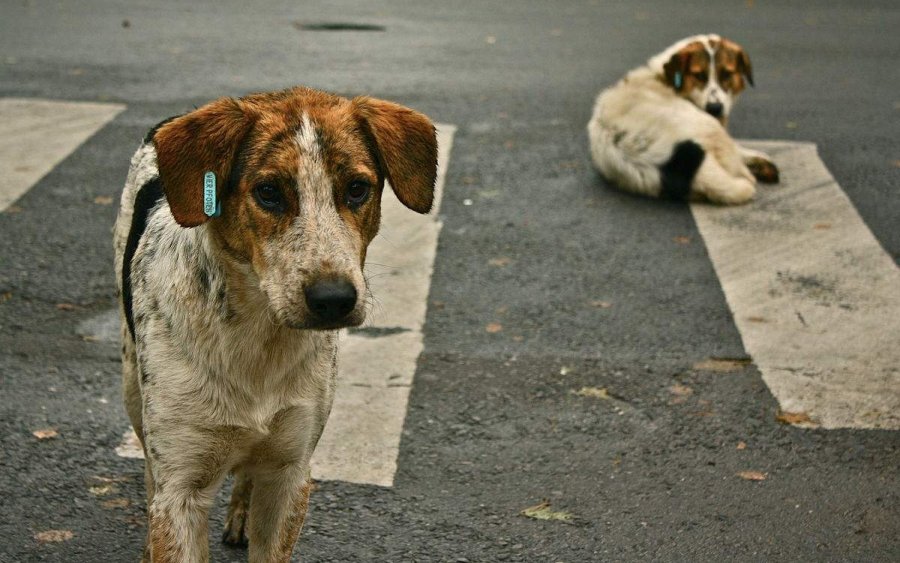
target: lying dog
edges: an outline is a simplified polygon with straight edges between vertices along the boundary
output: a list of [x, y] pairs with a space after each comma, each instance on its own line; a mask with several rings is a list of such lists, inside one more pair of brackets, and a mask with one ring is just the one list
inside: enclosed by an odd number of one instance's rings
[[335, 386], [338, 328], [359, 325], [366, 315], [367, 287], [363, 272], [367, 247], [379, 229], [381, 192], [386, 179], [403, 205], [422, 214], [432, 206], [437, 160], [435, 128], [425, 115], [392, 103], [365, 97], [350, 100], [310, 89], [298, 88], [281, 92], [219, 99], [192, 112], [163, 122], [150, 132], [132, 160], [115, 229], [115, 261], [123, 324], [123, 384], [126, 409], [144, 450], [149, 525], [145, 561], [208, 561], [207, 516], [217, 490], [230, 471], [236, 478], [223, 541], [249, 544], [250, 562], [288, 561], [304, 520], [310, 489], [310, 459], [330, 412]]
[[740, 46], [716, 35], [697, 35], [678, 42], [649, 60], [647, 64], [630, 72], [620, 82], [599, 94], [588, 129], [592, 159], [598, 170], [609, 180], [626, 190], [654, 197], [665, 196], [680, 199], [703, 199], [722, 204], [740, 204], [754, 198], [756, 181], [771, 183], [778, 182], [778, 170], [766, 154], [739, 146], [726, 131], [728, 117], [736, 98], [748, 83], [753, 84], [750, 58]]

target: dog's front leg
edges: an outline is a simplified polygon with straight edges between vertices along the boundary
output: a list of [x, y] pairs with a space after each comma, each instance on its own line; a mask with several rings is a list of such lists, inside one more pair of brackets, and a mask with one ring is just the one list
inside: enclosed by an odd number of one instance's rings
[[203, 429], [177, 425], [178, 433], [170, 433], [160, 436], [152, 432], [147, 435], [147, 451], [151, 461], [153, 494], [148, 509], [150, 560], [154, 563], [204, 563], [209, 561], [208, 532], [208, 513], [227, 470], [225, 462], [228, 452], [215, 432]]
[[[212, 499], [195, 490], [191, 490], [187, 487], [171, 491], [157, 485], [153, 501], [148, 512], [150, 548], [150, 560], [154, 563], [200, 563], [209, 561], [208, 546], [208, 514]], [[180, 488], [173, 485], [172, 489]]]
[[744, 163], [759, 182], [766, 183], [777, 183], [779, 180], [779, 171], [777, 167], [769, 156], [763, 152], [739, 146], [740, 155]]
[[254, 563], [286, 563], [290, 561], [294, 545], [299, 535], [306, 515], [311, 487], [309, 464], [298, 463], [285, 466], [262, 469], [256, 472], [253, 477], [253, 492], [250, 504], [249, 533], [249, 562]]

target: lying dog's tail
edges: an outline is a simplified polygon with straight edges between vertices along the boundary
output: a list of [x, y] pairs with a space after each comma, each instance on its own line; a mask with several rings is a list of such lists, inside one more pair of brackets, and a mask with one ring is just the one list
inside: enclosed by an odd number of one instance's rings
[[669, 159], [659, 167], [660, 182], [661, 186], [660, 196], [684, 201], [689, 198], [692, 181], [705, 157], [705, 150], [697, 143], [687, 139], [676, 144]]

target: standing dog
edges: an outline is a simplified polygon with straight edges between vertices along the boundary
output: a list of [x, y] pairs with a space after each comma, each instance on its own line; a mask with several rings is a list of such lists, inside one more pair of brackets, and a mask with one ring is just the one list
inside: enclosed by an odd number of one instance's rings
[[749, 201], [755, 194], [756, 180], [771, 183], [778, 181], [778, 170], [766, 154], [739, 146], [726, 131], [727, 121], [735, 99], [748, 83], [753, 84], [752, 67], [747, 53], [738, 45], [717, 35], [695, 35], [678, 42], [628, 74], [620, 82], [599, 94], [588, 129], [592, 159], [598, 170], [609, 180], [626, 190], [654, 197], [664, 196], [680, 199], [703, 199], [722, 204], [739, 204]]
[[310, 89], [297, 88], [281, 92], [221, 99], [163, 123], [150, 132], [132, 160], [115, 229], [115, 261], [123, 324], [123, 384], [126, 409], [144, 450], [149, 526], [144, 558], [157, 562], [208, 561], [207, 519], [216, 491], [230, 471], [236, 476], [223, 541], [235, 544], [249, 543], [250, 562], [288, 561], [305, 517], [310, 489], [310, 459], [331, 409], [335, 385], [338, 328], [363, 323], [368, 292], [363, 270], [367, 247], [379, 229], [381, 192], [386, 179], [403, 205], [422, 214], [432, 206], [437, 158], [435, 129], [426, 116], [393, 103], [365, 97], [350, 100]]

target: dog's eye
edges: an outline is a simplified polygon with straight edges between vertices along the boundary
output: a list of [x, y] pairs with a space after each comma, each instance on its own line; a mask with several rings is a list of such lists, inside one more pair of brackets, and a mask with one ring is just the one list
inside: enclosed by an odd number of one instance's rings
[[701, 72], [696, 74], [697, 79], [701, 82], [706, 82], [708, 79], [708, 74], [705, 72]]
[[284, 203], [281, 191], [275, 186], [271, 184], [259, 184], [254, 190], [255, 197], [258, 203], [264, 210], [277, 212], [283, 211]]
[[721, 70], [719, 73], [719, 77], [720, 81], [725, 81], [729, 80], [732, 74], [730, 71], [726, 70]]
[[370, 183], [364, 180], [354, 180], [349, 183], [346, 190], [346, 198], [348, 206], [355, 209], [362, 205], [367, 199], [370, 193]]

